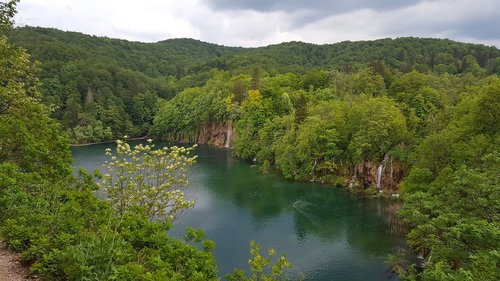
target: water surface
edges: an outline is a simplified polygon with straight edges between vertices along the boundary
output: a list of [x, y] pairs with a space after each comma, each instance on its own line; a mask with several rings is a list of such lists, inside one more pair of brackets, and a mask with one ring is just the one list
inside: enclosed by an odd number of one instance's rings
[[[247, 270], [249, 255], [249, 241], [254, 240], [262, 245], [263, 249], [273, 247], [280, 253], [285, 253], [293, 265], [292, 275], [298, 272], [308, 280], [400, 280], [391, 273], [386, 263], [387, 256], [405, 246], [403, 236], [391, 234], [386, 223], [383, 210], [387, 203], [382, 200], [358, 198], [339, 188], [324, 184], [294, 182], [285, 180], [278, 174], [263, 174], [250, 163], [232, 158], [230, 150], [201, 146], [194, 151], [198, 156], [197, 162], [191, 169], [190, 182], [187, 192], [188, 197], [196, 201], [195, 207], [185, 212], [178, 220], [170, 234], [183, 237], [185, 227], [190, 226], [202, 228], [207, 237], [216, 243], [215, 255], [221, 276], [232, 271], [235, 266]], [[103, 151], [114, 144], [104, 144], [73, 148], [74, 167], [82, 167], [90, 171], [101, 167], [106, 159]]]

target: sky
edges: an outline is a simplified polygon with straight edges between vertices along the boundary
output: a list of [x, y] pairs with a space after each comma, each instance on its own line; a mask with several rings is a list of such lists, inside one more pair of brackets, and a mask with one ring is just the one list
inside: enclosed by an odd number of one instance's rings
[[24, 25], [50, 27], [68, 31], [75, 31], [100, 36], [146, 42], [154, 42], [174, 38], [192, 38], [207, 42], [230, 46], [256, 47], [290, 41], [301, 41], [319, 44], [332, 43], [348, 40], [353, 41], [410, 36], [440, 38], [448, 38], [459, 41], [485, 44], [500, 47], [500, 0], [287, 0], [177, 0], [21, 0], [16, 18], [16, 25], [20, 26]]

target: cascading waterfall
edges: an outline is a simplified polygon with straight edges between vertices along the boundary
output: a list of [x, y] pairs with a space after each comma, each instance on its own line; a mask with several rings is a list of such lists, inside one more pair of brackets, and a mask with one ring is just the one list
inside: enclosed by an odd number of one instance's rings
[[227, 126], [227, 130], [225, 148], [230, 148], [232, 133], [232, 125], [230, 121]]
[[391, 157], [390, 162], [390, 181], [393, 182], [393, 177], [394, 179], [393, 175], [394, 171], [393, 162], [393, 157]]
[[315, 180], [315, 169], [317, 164], [317, 160], [316, 158], [313, 166], [311, 170], [312, 178], [311, 182], [312, 181], [313, 183]]
[[376, 183], [377, 189], [381, 190], [381, 187], [382, 179], [385, 168], [386, 165], [385, 165], [388, 158], [388, 157], [387, 153], [384, 157], [383, 161], [381, 163], [378, 167], [377, 172], [377, 176]]

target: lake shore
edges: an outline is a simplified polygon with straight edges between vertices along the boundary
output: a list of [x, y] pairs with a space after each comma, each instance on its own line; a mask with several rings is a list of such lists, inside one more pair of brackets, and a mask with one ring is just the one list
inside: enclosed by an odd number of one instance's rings
[[[110, 141], [96, 142], [91, 143], [77, 144], [70, 144], [71, 147], [82, 147], [94, 145], [101, 144], [114, 143], [118, 140], [108, 140]], [[132, 140], [143, 140], [147, 138], [148, 137], [146, 134], [145, 136], [133, 138], [128, 138], [126, 139], [127, 141]]]

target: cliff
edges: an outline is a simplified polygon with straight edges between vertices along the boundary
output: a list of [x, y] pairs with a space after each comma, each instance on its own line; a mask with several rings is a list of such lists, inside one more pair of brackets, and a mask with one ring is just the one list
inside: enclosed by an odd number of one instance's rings
[[192, 143], [212, 145], [213, 146], [230, 148], [234, 142], [235, 135], [234, 131], [234, 127], [231, 121], [225, 122], [210, 122], [205, 124], [196, 131], [192, 132], [183, 132], [169, 133], [165, 134], [163, 138], [169, 141], [183, 143]]
[[386, 156], [382, 162], [378, 163], [367, 161], [358, 164], [355, 169], [354, 173], [348, 181], [347, 179], [347, 185], [350, 187], [358, 186], [363, 187], [375, 186], [379, 190], [386, 190], [396, 192], [399, 188], [400, 183], [404, 177], [404, 164], [390, 156]]
[[221, 123], [215, 123], [211, 122], [206, 124], [199, 129], [197, 136], [196, 143], [201, 144], [213, 145], [213, 146], [230, 148], [234, 142], [234, 127], [231, 121]]

